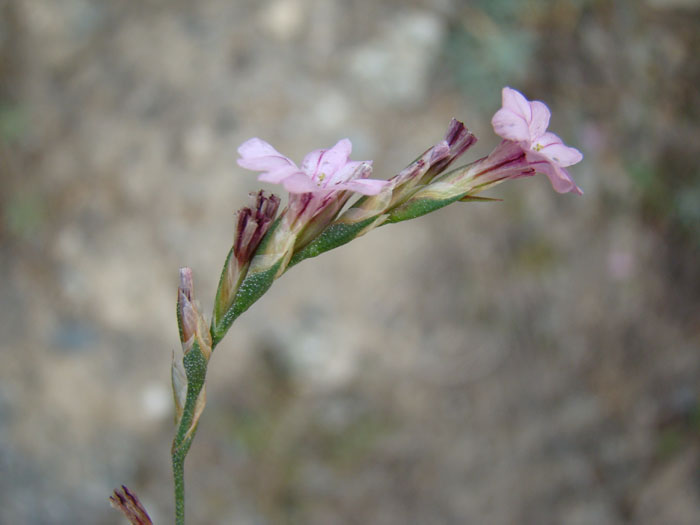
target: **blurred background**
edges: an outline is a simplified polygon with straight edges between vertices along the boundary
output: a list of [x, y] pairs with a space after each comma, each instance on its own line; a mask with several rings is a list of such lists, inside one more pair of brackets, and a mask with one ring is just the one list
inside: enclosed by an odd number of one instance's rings
[[506, 84], [548, 103], [553, 113], [551, 129], [584, 153], [584, 162], [570, 169], [585, 196], [555, 195], [544, 176], [507, 183], [489, 192], [503, 203], [454, 205], [421, 219], [387, 227], [290, 271], [237, 323], [214, 354], [208, 378], [208, 405], [187, 463], [188, 517], [197, 524], [700, 524], [700, 217], [700, 2], [696, 0], [461, 1], [186, 0], [0, 0], [0, 340], [0, 524], [124, 523], [106, 498], [122, 482], [139, 494], [157, 524], [173, 521], [169, 451], [173, 428], [169, 374], [171, 351], [179, 344], [174, 311], [179, 266], [192, 266], [198, 295], [207, 313], [233, 233], [233, 214], [259, 186], [253, 173], [236, 167], [237, 146], [252, 135], [262, 137], [298, 162], [309, 151], [350, 137], [356, 160], [374, 159], [375, 175], [388, 178], [441, 138], [451, 116], [464, 121], [481, 140], [464, 158], [473, 161], [498, 144], [489, 122]]

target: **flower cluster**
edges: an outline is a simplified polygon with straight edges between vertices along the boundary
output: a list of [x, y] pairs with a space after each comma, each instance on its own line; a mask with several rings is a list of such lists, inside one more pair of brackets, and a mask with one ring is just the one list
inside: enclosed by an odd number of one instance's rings
[[[494, 130], [503, 140], [488, 156], [449, 172], [447, 168], [477, 140], [463, 124], [453, 119], [443, 140], [433, 146], [401, 172], [387, 181], [371, 179], [372, 165], [370, 161], [350, 161], [351, 143], [345, 138], [329, 149], [316, 150], [306, 156], [300, 167], [263, 140], [254, 137], [240, 146], [239, 166], [262, 172], [258, 180], [282, 184], [290, 193], [288, 206], [282, 213], [282, 225], [273, 232], [265, 250], [257, 255], [251, 266], [253, 272], [264, 271], [276, 264], [276, 277], [282, 274], [289, 265], [341, 245], [383, 224], [411, 219], [457, 201], [490, 200], [476, 195], [501, 182], [542, 173], [549, 178], [555, 191], [582, 193], [565, 168], [580, 161], [583, 157], [578, 150], [565, 145], [557, 135], [547, 131], [551, 114], [546, 105], [538, 101], [529, 101], [516, 90], [507, 87], [502, 90], [502, 108], [497, 111], [492, 120]], [[343, 214], [339, 214], [353, 192], [363, 196]]]
[[[177, 314], [181, 347], [173, 352], [171, 371], [177, 429], [171, 451], [175, 482], [176, 522], [184, 525], [184, 463], [206, 403], [206, 374], [213, 350], [226, 334], [233, 322], [267, 291], [275, 280], [293, 265], [349, 242], [379, 226], [418, 217], [455, 202], [487, 199], [477, 194], [502, 182], [541, 173], [548, 177], [556, 192], [582, 193], [566, 168], [582, 160], [581, 153], [547, 130], [551, 114], [543, 102], [528, 100], [516, 90], [503, 88], [501, 106], [492, 119], [494, 131], [503, 139], [490, 154], [469, 164], [447, 171], [476, 141], [476, 137], [459, 121], [452, 119], [443, 139], [429, 148], [403, 170], [388, 180], [372, 179], [372, 161], [350, 161], [352, 146], [349, 139], [341, 139], [332, 148], [312, 151], [298, 165], [261, 139], [253, 138], [240, 145], [238, 163], [241, 167], [260, 172], [259, 180], [282, 185], [289, 193], [287, 206], [278, 214], [280, 198], [261, 192], [251, 195], [252, 203], [238, 211], [232, 245], [224, 264], [216, 294], [211, 322], [207, 323], [194, 293], [192, 270], [181, 268], [177, 302]], [[123, 491], [115, 491], [111, 501], [134, 525], [152, 522], [135, 495], [123, 486]], [[349, 199], [356, 193], [361, 196], [346, 209]]]
[[[350, 161], [352, 146], [349, 139], [341, 139], [332, 148], [315, 150], [307, 155], [299, 166], [260, 138], [253, 138], [240, 145], [238, 163], [241, 167], [260, 172], [259, 180], [282, 185], [289, 193], [288, 205], [278, 214], [280, 198], [260, 192], [251, 195], [252, 203], [237, 212], [232, 246], [225, 261], [217, 289], [211, 323], [207, 323], [195, 295], [191, 268], [181, 268], [177, 302], [177, 316], [181, 347], [173, 352], [171, 371], [177, 429], [171, 449], [175, 485], [176, 523], [184, 525], [184, 463], [206, 404], [206, 374], [213, 351], [236, 319], [263, 295], [277, 278], [293, 265], [342, 245], [382, 225], [418, 217], [455, 202], [487, 199], [477, 194], [502, 182], [541, 173], [548, 177], [556, 192], [582, 193], [566, 169], [582, 160], [581, 153], [547, 130], [551, 114], [543, 102], [528, 100], [516, 90], [503, 88], [501, 107], [492, 118], [493, 129], [503, 140], [490, 154], [469, 164], [447, 171], [450, 167], [477, 139], [460, 121], [452, 120], [443, 139], [429, 148], [403, 170], [388, 180], [372, 179], [372, 161]], [[125, 487], [113, 493], [111, 501], [133, 524], [146, 525], [152, 523], [138, 498]], [[346, 209], [347, 202], [355, 193], [361, 196]]]
[[477, 140], [459, 121], [452, 120], [444, 140], [432, 147], [404, 170], [388, 181], [369, 179], [372, 167], [370, 161], [350, 162], [351, 142], [344, 138], [331, 149], [315, 151], [307, 155], [300, 168], [266, 142], [256, 138], [246, 141], [239, 149], [239, 165], [245, 168], [263, 172], [258, 180], [282, 184], [290, 193], [288, 219], [306, 223], [331, 206], [336, 213], [347, 200], [350, 191], [374, 198], [361, 200], [361, 207], [371, 212], [387, 213], [401, 204], [422, 187], [428, 191], [445, 191], [451, 185], [454, 192], [478, 192], [501, 181], [542, 173], [548, 177], [556, 192], [583, 194], [565, 168], [581, 161], [582, 155], [577, 149], [566, 146], [556, 134], [547, 131], [551, 115], [546, 105], [539, 101], [529, 101], [518, 91], [508, 87], [502, 90], [502, 108], [497, 111], [492, 120], [494, 132], [504, 139], [490, 155], [467, 166], [456, 174], [449, 174], [433, 188], [426, 187], [432, 180], [445, 172], [448, 166]]

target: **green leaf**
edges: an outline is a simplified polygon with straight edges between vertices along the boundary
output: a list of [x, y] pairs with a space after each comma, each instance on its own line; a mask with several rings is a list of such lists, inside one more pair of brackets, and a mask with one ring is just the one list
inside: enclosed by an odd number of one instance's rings
[[478, 202], [501, 202], [504, 200], [503, 199], [483, 197], [470, 195], [467, 195], [458, 200], [461, 202], [469, 202], [473, 201]]
[[275, 280], [282, 261], [280, 260], [264, 271], [259, 272], [249, 273], [242, 282], [238, 289], [233, 304], [217, 325], [212, 327], [211, 333], [213, 342], [212, 347], [216, 346], [223, 338], [230, 327], [237, 318], [243, 313], [267, 291]]
[[[271, 267], [259, 272], [249, 272], [240, 284], [238, 288], [233, 302], [224, 315], [219, 318], [215, 307], [215, 314], [212, 318], [212, 325], [210, 330], [212, 338], [212, 351], [223, 338], [235, 320], [268, 290], [274, 280], [282, 262], [281, 260]], [[277, 218], [257, 248], [256, 253], [264, 253], [275, 231], [279, 226], [281, 218]], [[224, 264], [222, 275], [226, 269]], [[217, 289], [217, 300], [219, 293]], [[228, 255], [226, 261], [228, 262]]]
[[325, 252], [345, 244], [360, 236], [376, 225], [375, 223], [383, 220], [382, 215], [376, 215], [362, 221], [354, 223], [334, 223], [330, 225], [310, 243], [298, 252], [293, 255], [287, 267], [289, 268], [305, 259], [317, 256]]
[[386, 223], [395, 223], [416, 218], [439, 209], [463, 198], [463, 194], [459, 194], [445, 199], [440, 199], [418, 198], [411, 199], [394, 210], [390, 213]]

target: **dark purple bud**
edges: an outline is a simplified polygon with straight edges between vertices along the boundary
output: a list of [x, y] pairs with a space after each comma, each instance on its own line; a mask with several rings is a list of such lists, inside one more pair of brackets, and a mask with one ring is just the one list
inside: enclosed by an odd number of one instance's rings
[[125, 486], [122, 485], [121, 490], [115, 489], [112, 496], [109, 498], [111, 506], [116, 509], [121, 511], [129, 522], [133, 525], [151, 525], [153, 523], [138, 497]]
[[449, 125], [444, 139], [449, 149], [448, 153], [438, 160], [432, 162], [428, 172], [429, 178], [433, 178], [447, 169], [451, 163], [461, 156], [464, 152], [476, 142], [477, 138], [467, 129], [463, 123], [453, 118]]
[[257, 194], [251, 194], [254, 203], [249, 207], [242, 208], [238, 213], [233, 251], [240, 267], [248, 263], [274, 220], [281, 200], [273, 194], [267, 197], [261, 189]]

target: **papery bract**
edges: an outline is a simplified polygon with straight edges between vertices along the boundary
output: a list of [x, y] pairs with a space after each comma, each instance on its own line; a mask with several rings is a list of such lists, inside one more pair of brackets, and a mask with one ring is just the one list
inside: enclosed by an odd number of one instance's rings
[[506, 140], [517, 143], [523, 150], [529, 163], [536, 171], [547, 175], [555, 191], [560, 193], [573, 192], [582, 194], [565, 167], [578, 163], [584, 156], [575, 148], [566, 146], [558, 136], [547, 131], [551, 115], [547, 106], [539, 101], [528, 101], [520, 92], [506, 86], [502, 92], [502, 108], [497, 111], [491, 120], [495, 133]]

